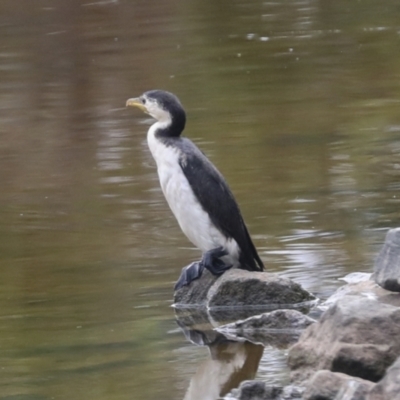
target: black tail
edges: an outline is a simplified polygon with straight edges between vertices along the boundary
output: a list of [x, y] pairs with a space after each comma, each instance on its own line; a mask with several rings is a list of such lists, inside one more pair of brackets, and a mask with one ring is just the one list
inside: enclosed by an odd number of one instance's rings
[[240, 268], [251, 271], [264, 271], [265, 268], [263, 263], [259, 256], [250, 236], [246, 226], [245, 225], [245, 230], [247, 242], [246, 245], [246, 249], [241, 249], [241, 253], [239, 259], [240, 264]]

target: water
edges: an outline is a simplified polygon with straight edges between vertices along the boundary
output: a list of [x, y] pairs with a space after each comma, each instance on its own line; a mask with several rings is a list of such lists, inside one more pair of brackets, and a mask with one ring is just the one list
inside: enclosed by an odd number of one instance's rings
[[[144, 138], [150, 121], [137, 111], [124, 109], [126, 99], [149, 89], [164, 88], [179, 95], [188, 113], [187, 133], [224, 173], [239, 203], [255, 243], [268, 270], [288, 276], [324, 299], [341, 284], [337, 279], [352, 271], [370, 271], [387, 229], [400, 225], [400, 97], [399, 6], [395, 0], [321, 3], [313, 0], [207, 2], [203, 1], [120, 1], [3, 0], [0, 9], [0, 350], [0, 399], [180, 399], [189, 391], [190, 381], [210, 359], [208, 347], [192, 345], [178, 328], [171, 305], [173, 284], [183, 266], [200, 256], [181, 233], [160, 192], [156, 172]], [[255, 377], [277, 385], [287, 382], [284, 349], [265, 348]]]

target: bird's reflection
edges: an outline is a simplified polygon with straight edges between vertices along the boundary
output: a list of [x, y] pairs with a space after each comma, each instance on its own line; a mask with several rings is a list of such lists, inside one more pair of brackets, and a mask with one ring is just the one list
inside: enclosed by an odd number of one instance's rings
[[242, 381], [252, 379], [255, 377], [261, 358], [263, 354], [264, 346], [260, 344], [255, 344], [248, 341], [234, 341], [226, 338], [223, 334], [211, 329], [200, 329], [198, 324], [195, 329], [194, 326], [187, 326], [179, 319], [176, 320], [188, 340], [198, 345], [206, 345], [209, 349], [209, 357], [201, 363], [191, 380], [183, 400], [216, 400], [226, 395], [234, 388], [238, 387]]
[[190, 384], [183, 400], [215, 400], [226, 395], [234, 388], [238, 387], [241, 382], [245, 380], [254, 379], [262, 356], [264, 347], [248, 342], [238, 342], [226, 341], [209, 345], [210, 357], [199, 366], [195, 374], [191, 379]]

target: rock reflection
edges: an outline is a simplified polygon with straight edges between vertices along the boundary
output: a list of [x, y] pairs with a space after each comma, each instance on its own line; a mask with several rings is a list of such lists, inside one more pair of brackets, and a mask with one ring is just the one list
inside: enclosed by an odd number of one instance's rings
[[[259, 329], [239, 330], [232, 329], [232, 324], [225, 324], [232, 321], [232, 309], [226, 314], [219, 313], [216, 321], [210, 311], [205, 308], [197, 308], [187, 309], [177, 308], [175, 314], [177, 323], [188, 340], [194, 344], [201, 346], [207, 346], [209, 350], [209, 357], [201, 363], [192, 377], [183, 400], [211, 400], [218, 399], [226, 395], [233, 389], [238, 387], [242, 381], [254, 379], [259, 368], [260, 362], [263, 356], [265, 347], [278, 349], [285, 349], [296, 341], [300, 335], [301, 329], [265, 329], [265, 325]], [[259, 320], [258, 314], [260, 310], [247, 310], [240, 311], [241, 317]], [[273, 366], [275, 362], [271, 358], [269, 353], [268, 362]], [[293, 312], [302, 314], [292, 310], [282, 310], [283, 314]], [[261, 315], [263, 316], [272, 315], [274, 312]], [[275, 357], [282, 358], [280, 354], [275, 354]], [[221, 325], [223, 320], [225, 325]]]

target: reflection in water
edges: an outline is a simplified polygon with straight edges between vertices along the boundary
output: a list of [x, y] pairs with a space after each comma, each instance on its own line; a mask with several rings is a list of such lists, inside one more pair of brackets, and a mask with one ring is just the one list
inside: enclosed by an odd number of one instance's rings
[[185, 400], [216, 400], [226, 395], [234, 388], [238, 387], [241, 382], [245, 380], [254, 379], [262, 356], [264, 347], [248, 342], [237, 342], [225, 341], [225, 342], [210, 344], [209, 346], [210, 358], [202, 362], [195, 374], [191, 379], [189, 387], [184, 397]]
[[198, 309], [191, 312], [181, 310], [177, 310], [177, 322], [188, 340], [195, 344], [208, 347], [209, 351], [209, 357], [199, 365], [191, 381], [184, 397], [185, 400], [215, 400], [221, 398], [235, 388], [239, 386], [241, 382], [245, 380], [254, 379], [264, 350], [264, 346], [247, 341], [236, 341], [227, 339], [225, 335], [211, 329], [209, 323], [210, 319], [207, 314], [207, 310]]
[[272, 310], [231, 307], [233, 308], [222, 308], [216, 311], [204, 308], [175, 308], [176, 322], [188, 340], [199, 346], [207, 346], [209, 351], [208, 357], [197, 367], [196, 371], [192, 377], [184, 399], [203, 399], [214, 400], [220, 398], [239, 386], [244, 380], [254, 379], [261, 363], [259, 374], [264, 381], [273, 384], [277, 382], [270, 378], [271, 374], [280, 377], [280, 383], [282, 384], [288, 381], [288, 369], [286, 363], [286, 349], [296, 342], [302, 330], [298, 329], [268, 329], [265, 325], [257, 328], [256, 322], [251, 329], [233, 329], [227, 323], [255, 316]]

